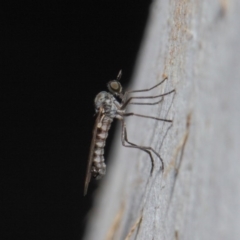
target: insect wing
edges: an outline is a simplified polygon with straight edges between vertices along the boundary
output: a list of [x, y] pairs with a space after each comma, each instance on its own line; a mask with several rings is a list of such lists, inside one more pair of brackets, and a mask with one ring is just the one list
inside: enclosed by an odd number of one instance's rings
[[91, 170], [93, 158], [95, 144], [96, 140], [97, 128], [98, 123], [99, 123], [102, 116], [102, 109], [100, 110], [99, 111], [95, 121], [95, 125], [94, 126], [92, 139], [90, 149], [89, 155], [88, 162], [87, 170], [85, 180], [84, 193], [84, 197], [87, 193], [88, 187], [90, 180], [91, 182], [91, 177], [92, 175]]

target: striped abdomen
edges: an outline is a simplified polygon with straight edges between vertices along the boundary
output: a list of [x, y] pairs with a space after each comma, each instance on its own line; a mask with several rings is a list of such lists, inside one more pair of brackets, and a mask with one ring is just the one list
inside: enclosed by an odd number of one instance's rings
[[104, 175], [105, 175], [106, 169], [106, 165], [104, 161], [104, 149], [106, 141], [107, 135], [108, 137], [108, 132], [111, 126], [113, 119], [105, 115], [97, 125], [97, 131], [94, 149], [92, 165], [92, 170], [91, 168], [92, 175], [94, 178], [99, 179]]

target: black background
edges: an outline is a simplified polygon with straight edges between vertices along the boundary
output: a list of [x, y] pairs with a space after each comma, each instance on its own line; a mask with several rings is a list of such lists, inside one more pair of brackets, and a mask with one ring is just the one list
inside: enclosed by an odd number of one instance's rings
[[[60, 1], [50, 2], [45, 5], [31, 1], [29, 5], [23, 6], [21, 0], [16, 4], [8, 6], [2, 10], [1, 36], [2, 40], [0, 56], [1, 63], [0, 84], [1, 97], [0, 188], [1, 227], [0, 239], [69, 239], [82, 239], [86, 218], [86, 213], [91, 208], [92, 196], [96, 184], [91, 184], [88, 195], [83, 198], [83, 187], [89, 149], [94, 121], [94, 112], [93, 99], [98, 92], [106, 89], [106, 83], [110, 80], [115, 78], [119, 70], [123, 69], [122, 83], [126, 85], [131, 76], [134, 64], [141, 41], [148, 14], [150, 2], [146, 1], [90, 1], [82, 3], [80, 1], [64, 3]], [[111, 135], [108, 140], [108, 150], [111, 145]]]

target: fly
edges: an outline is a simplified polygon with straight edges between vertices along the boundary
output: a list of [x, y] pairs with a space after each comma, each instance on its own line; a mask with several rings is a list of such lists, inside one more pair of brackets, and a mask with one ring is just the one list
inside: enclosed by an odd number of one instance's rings
[[[154, 167], [154, 160], [152, 154], [153, 153], [160, 159], [162, 166], [162, 170], [164, 170], [164, 164], [162, 159], [160, 155], [153, 148], [146, 146], [142, 146], [129, 142], [127, 136], [127, 131], [125, 122], [124, 117], [132, 116], [136, 116], [145, 118], [149, 118], [161, 121], [168, 122], [172, 122], [172, 120], [164, 119], [151, 116], [143, 115], [131, 112], [126, 113], [126, 108], [128, 104], [145, 105], [154, 105], [160, 103], [163, 99], [163, 97], [176, 91], [175, 90], [162, 94], [154, 96], [135, 96], [129, 97], [129, 93], [145, 92], [149, 91], [157, 87], [167, 80], [167, 77], [163, 79], [160, 83], [148, 89], [128, 91], [124, 92], [123, 91], [120, 81], [122, 75], [122, 71], [120, 70], [117, 76], [116, 80], [110, 81], [107, 85], [109, 92], [103, 91], [97, 94], [94, 101], [95, 106], [95, 110], [97, 115], [94, 127], [89, 156], [84, 189], [84, 195], [87, 195], [88, 185], [92, 178], [97, 179], [101, 179], [105, 175], [106, 171], [106, 165], [104, 159], [104, 149], [109, 130], [112, 122], [115, 118], [121, 121], [122, 125], [122, 132], [121, 137], [122, 145], [126, 147], [139, 149], [147, 153], [150, 157], [152, 165], [151, 170], [151, 174]], [[160, 100], [150, 103], [132, 102], [132, 100], [137, 99], [154, 99], [160, 97]], [[120, 101], [117, 100], [118, 97]]]

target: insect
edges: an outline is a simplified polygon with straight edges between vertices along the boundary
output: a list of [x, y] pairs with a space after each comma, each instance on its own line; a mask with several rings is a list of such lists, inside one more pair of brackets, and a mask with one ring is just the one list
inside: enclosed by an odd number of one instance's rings
[[[94, 101], [96, 114], [97, 114], [93, 131], [93, 135], [91, 144], [85, 181], [84, 191], [84, 195], [88, 194], [87, 193], [88, 187], [90, 182], [92, 178], [97, 179], [101, 178], [105, 175], [106, 171], [106, 165], [104, 159], [104, 149], [109, 130], [112, 122], [115, 118], [121, 121], [122, 125], [122, 132], [121, 137], [122, 145], [126, 147], [139, 149], [147, 153], [150, 157], [152, 163], [151, 174], [154, 166], [153, 152], [160, 160], [162, 165], [162, 170], [164, 170], [164, 164], [162, 159], [160, 155], [153, 148], [146, 146], [142, 146], [129, 142], [127, 136], [127, 131], [125, 122], [124, 117], [132, 116], [136, 116], [145, 118], [149, 118], [161, 121], [168, 122], [172, 122], [172, 120], [164, 119], [151, 116], [143, 115], [131, 112], [126, 112], [126, 108], [128, 104], [147, 105], [154, 105], [160, 103], [163, 99], [163, 97], [176, 91], [175, 90], [162, 94], [154, 96], [133, 96], [129, 97], [130, 93], [146, 92], [151, 90], [157, 87], [167, 80], [165, 77], [161, 82], [154, 86], [148, 89], [128, 91], [124, 92], [123, 91], [120, 81], [122, 74], [122, 70], [120, 70], [117, 76], [116, 80], [109, 81], [107, 85], [109, 92], [103, 91], [97, 94]], [[150, 103], [132, 102], [132, 100], [137, 99], [153, 99], [155, 98], [161, 98], [158, 101]]]

